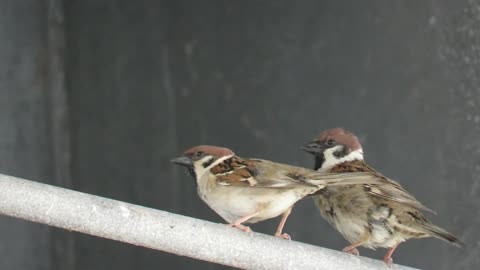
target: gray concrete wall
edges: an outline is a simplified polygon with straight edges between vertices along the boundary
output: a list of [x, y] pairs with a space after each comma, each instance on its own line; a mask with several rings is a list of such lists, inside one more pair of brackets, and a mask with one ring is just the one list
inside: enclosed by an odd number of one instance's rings
[[[480, 155], [480, 108], [479, 73], [480, 5], [474, 1], [421, 1], [339, 3], [335, 1], [215, 1], [71, 1], [65, 3], [66, 67], [66, 91], [68, 102], [72, 187], [78, 190], [219, 222], [224, 222], [196, 197], [194, 182], [182, 170], [171, 166], [168, 161], [189, 146], [205, 143], [229, 146], [240, 155], [265, 158], [310, 167], [314, 163], [298, 147], [325, 128], [342, 126], [356, 132], [362, 140], [368, 163], [400, 182], [419, 199], [439, 214], [431, 220], [455, 233], [466, 242], [468, 248], [461, 250], [434, 239], [408, 241], [400, 246], [395, 255], [396, 262], [425, 269], [472, 269], [479, 264], [480, 187], [478, 178]], [[59, 163], [45, 158], [42, 153], [51, 151], [48, 121], [40, 116], [48, 113], [43, 105], [42, 83], [30, 79], [40, 74], [35, 57], [45, 43], [41, 25], [42, 7], [24, 3], [33, 14], [24, 20], [1, 8], [0, 38], [9, 42], [1, 44], [1, 72], [0, 143], [1, 171], [42, 181], [51, 176], [50, 166], [57, 167]], [[202, 269], [224, 269], [218, 266], [73, 233], [75, 239], [70, 251], [76, 269], [157, 269], [163, 266]], [[304, 200], [297, 206], [286, 228], [294, 239], [335, 249], [344, 247], [347, 243], [320, 218], [310, 200]], [[34, 243], [46, 247], [58, 237], [47, 233], [46, 228], [21, 222], [3, 218], [1, 235], [13, 243], [18, 237], [18, 249], [7, 251], [20, 257], [29, 235], [42, 231], [43, 238]], [[47, 269], [50, 253], [44, 248], [30, 256]], [[277, 220], [252, 226], [256, 230], [272, 234]], [[22, 55], [26, 62], [9, 77], [8, 70], [16, 64], [15, 55]], [[362, 249], [360, 253], [377, 258], [383, 257], [385, 250], [369, 251]], [[34, 41], [37, 46], [21, 46], [26, 39]], [[21, 263], [12, 259], [5, 264], [14, 265]], [[33, 21], [26, 29], [24, 21]]]
[[[44, 182], [48, 182], [52, 178], [51, 169], [50, 146], [47, 116], [48, 116], [45, 73], [47, 56], [45, 9], [45, 4], [40, 1], [0, 1], [0, 172], [7, 174], [15, 175]], [[49, 234], [49, 228], [19, 220], [0, 216], [0, 258], [0, 269], [50, 269]]]

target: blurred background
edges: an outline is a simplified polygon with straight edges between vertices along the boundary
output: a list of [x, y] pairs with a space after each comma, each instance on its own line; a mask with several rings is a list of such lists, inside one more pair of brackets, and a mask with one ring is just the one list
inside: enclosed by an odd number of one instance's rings
[[[35, 0], [12, 1], [2, 0], [0, 4], [0, 172], [93, 194], [221, 223], [225, 222], [197, 198], [194, 182], [185, 171], [168, 162], [194, 144], [211, 144], [231, 147], [239, 156], [263, 158], [308, 167], [313, 167], [313, 160], [299, 148], [323, 129], [341, 126], [357, 133], [361, 139], [368, 163], [388, 176], [399, 181], [423, 203], [439, 213], [430, 220], [458, 235], [468, 246], [463, 250], [434, 239], [408, 241], [399, 247], [394, 255], [395, 262], [425, 269], [473, 269], [480, 264], [480, 87], [480, 2], [471, 0], [443, 1], [219, 1]], [[0, 216], [0, 269], [117, 269], [229, 269], [221, 266]], [[310, 198], [297, 204], [285, 228], [295, 240], [339, 250], [348, 243], [318, 215]], [[256, 231], [273, 234], [278, 219], [251, 226]], [[387, 250], [368, 251], [361, 248], [361, 254], [381, 259]]]

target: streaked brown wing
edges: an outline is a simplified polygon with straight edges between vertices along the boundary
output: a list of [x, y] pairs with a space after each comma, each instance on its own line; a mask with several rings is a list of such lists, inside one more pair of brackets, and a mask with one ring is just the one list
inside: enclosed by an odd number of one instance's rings
[[408, 192], [397, 182], [384, 176], [369, 166], [363, 161], [354, 161], [340, 164], [331, 169], [330, 172], [340, 173], [341, 172], [369, 172], [375, 175], [379, 178], [379, 184], [371, 184], [365, 185], [364, 190], [371, 194], [380, 198], [397, 202], [413, 207], [420, 210], [429, 211], [435, 213], [434, 211], [425, 206], [417, 200], [416, 201], [415, 197]]
[[270, 161], [258, 159], [243, 159], [237, 156], [235, 156], [226, 160], [211, 169], [211, 172], [217, 176], [217, 183], [220, 185], [225, 185], [243, 187], [280, 188], [288, 188], [304, 186], [305, 187], [316, 187], [316, 185], [311, 184], [301, 181], [301, 176], [297, 175], [292, 168], [297, 168], [297, 167], [276, 163]]

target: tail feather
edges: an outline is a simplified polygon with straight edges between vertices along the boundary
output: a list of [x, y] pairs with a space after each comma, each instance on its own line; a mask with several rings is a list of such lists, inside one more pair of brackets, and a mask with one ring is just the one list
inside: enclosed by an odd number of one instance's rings
[[457, 238], [457, 237], [443, 229], [437, 226], [432, 224], [428, 224], [425, 228], [428, 232], [430, 232], [432, 236], [450, 243], [458, 247], [463, 248], [465, 247], [465, 244]]

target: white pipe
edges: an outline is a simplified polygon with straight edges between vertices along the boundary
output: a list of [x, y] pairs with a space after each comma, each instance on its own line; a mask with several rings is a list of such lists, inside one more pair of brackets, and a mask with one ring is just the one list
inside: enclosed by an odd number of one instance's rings
[[[324, 270], [341, 269], [388, 269], [383, 262], [297, 242], [285, 240], [262, 234], [255, 233], [251, 235], [234, 228], [223, 225], [157, 210], [101, 197], [17, 178], [0, 174], [0, 213], [6, 215], [61, 228], [119, 241], [211, 262], [247, 269], [320, 269]], [[407, 267], [396, 265], [392, 269], [414, 269]]]

